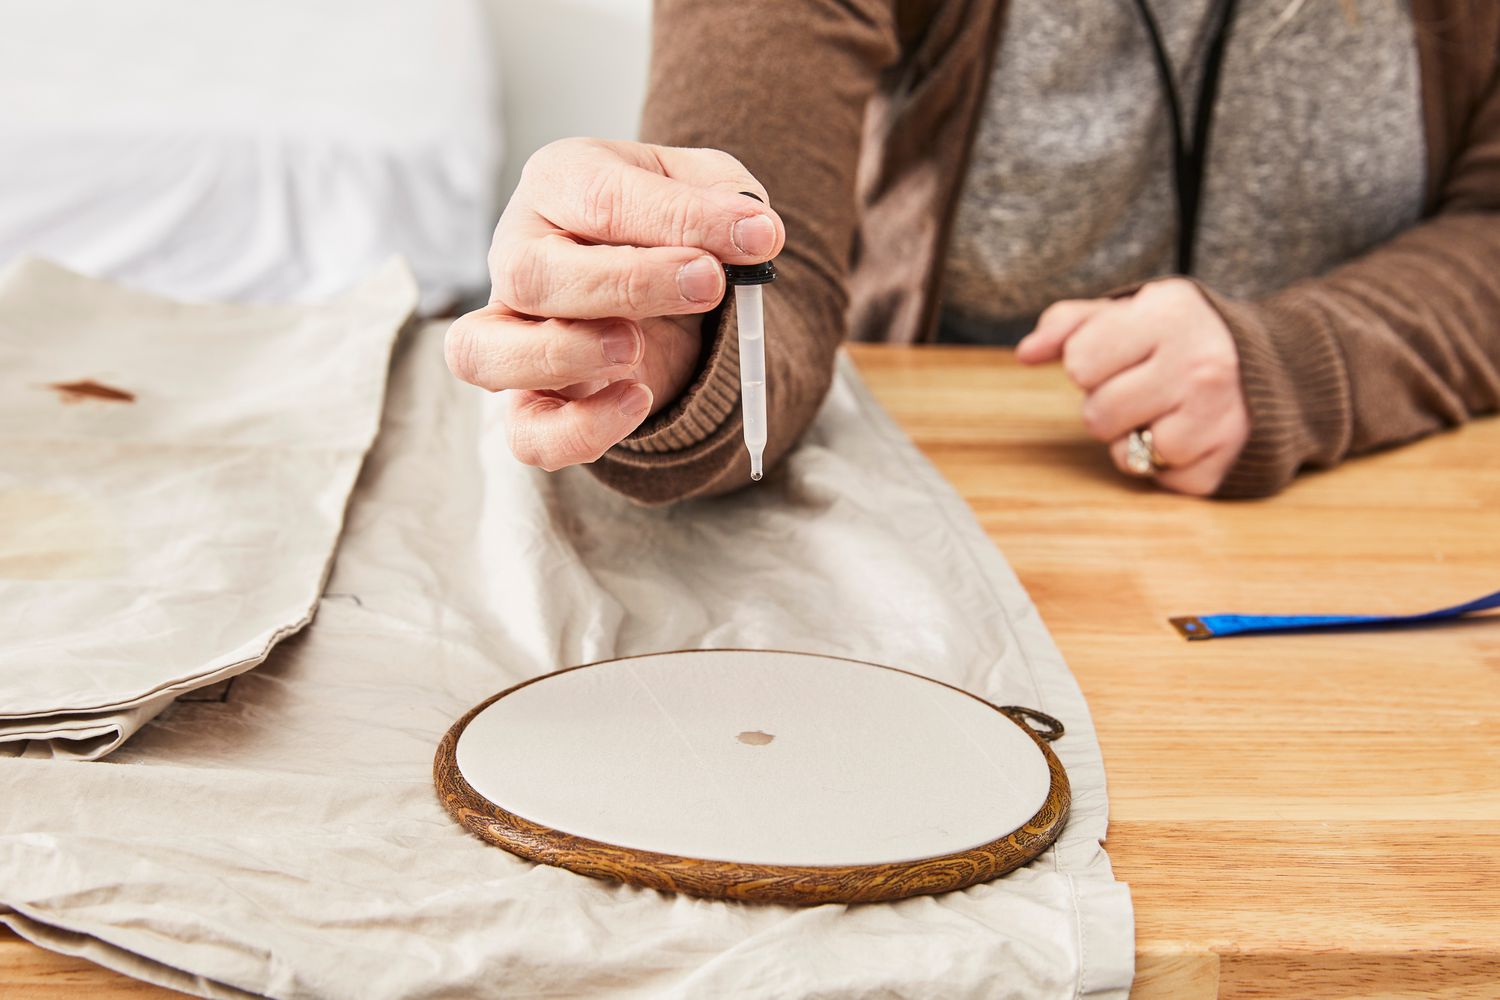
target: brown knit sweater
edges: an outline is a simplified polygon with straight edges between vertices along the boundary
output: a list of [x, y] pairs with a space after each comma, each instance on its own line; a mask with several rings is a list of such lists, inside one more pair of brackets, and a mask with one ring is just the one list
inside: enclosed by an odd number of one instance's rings
[[[716, 147], [734, 153], [764, 183], [787, 227], [787, 246], [777, 263], [781, 278], [766, 293], [770, 438], [767, 464], [784, 456], [811, 422], [831, 380], [835, 351], [845, 337], [906, 343], [932, 339], [939, 305], [943, 254], [978, 120], [1006, 0], [816, 0], [762, 4], [657, 0], [653, 63], [642, 138], [667, 145]], [[1353, 261], [1258, 300], [1242, 302], [1204, 289], [1236, 339], [1252, 428], [1251, 438], [1219, 492], [1225, 496], [1256, 496], [1278, 491], [1302, 468], [1333, 465], [1350, 455], [1413, 439], [1500, 408], [1500, 5], [1491, 0], [1411, 0], [1422, 76], [1428, 183], [1426, 215], [1420, 224]], [[604, 482], [642, 503], [731, 491], [748, 482], [748, 464], [739, 435], [737, 349], [731, 307], [707, 319], [703, 368], [687, 393], [589, 468]]]

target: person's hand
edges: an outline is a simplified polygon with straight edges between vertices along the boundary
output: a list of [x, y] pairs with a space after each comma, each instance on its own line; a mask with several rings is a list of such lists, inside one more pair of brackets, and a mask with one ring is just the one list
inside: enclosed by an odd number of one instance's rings
[[1177, 277], [1148, 283], [1128, 299], [1072, 300], [1055, 303], [1042, 314], [1035, 330], [1017, 345], [1017, 358], [1027, 365], [1061, 360], [1068, 377], [1087, 393], [1081, 416], [1090, 434], [1108, 444], [1115, 465], [1128, 474], [1126, 437], [1133, 431], [1149, 428], [1162, 467], [1154, 476], [1162, 485], [1185, 494], [1208, 495], [1216, 491], [1248, 440], [1250, 423], [1239, 376], [1239, 359], [1234, 340], [1218, 313], [1191, 282]]
[[514, 390], [508, 442], [520, 461], [550, 470], [595, 460], [684, 391], [696, 370], [700, 349], [701, 316], [721, 301], [726, 283], [722, 263], [753, 264], [775, 257], [785, 241], [784, 225], [773, 209], [739, 192], [752, 192], [768, 203], [766, 191], [733, 156], [713, 149], [685, 149], [588, 139], [567, 139], [535, 152], [496, 228], [489, 257], [492, 292], [488, 305], [456, 320], [444, 339], [447, 364], [456, 377], [491, 391]]

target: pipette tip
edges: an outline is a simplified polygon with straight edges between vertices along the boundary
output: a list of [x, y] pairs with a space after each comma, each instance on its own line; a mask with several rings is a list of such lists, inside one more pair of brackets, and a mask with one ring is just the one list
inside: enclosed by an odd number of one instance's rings
[[757, 482], [762, 480], [763, 476], [762, 461], [762, 455], [753, 453], [750, 455], [751, 461], [751, 471], [750, 476], [752, 480]]

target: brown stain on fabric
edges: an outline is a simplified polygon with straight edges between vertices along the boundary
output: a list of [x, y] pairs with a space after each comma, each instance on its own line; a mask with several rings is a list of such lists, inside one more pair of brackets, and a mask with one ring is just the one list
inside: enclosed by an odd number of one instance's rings
[[75, 404], [93, 400], [130, 404], [135, 402], [136, 397], [134, 393], [90, 379], [53, 383], [47, 387], [58, 393], [62, 402], [66, 404]]
[[737, 738], [739, 742], [753, 746], [763, 746], [769, 744], [775, 739], [774, 735], [758, 731], [745, 731], [738, 734]]

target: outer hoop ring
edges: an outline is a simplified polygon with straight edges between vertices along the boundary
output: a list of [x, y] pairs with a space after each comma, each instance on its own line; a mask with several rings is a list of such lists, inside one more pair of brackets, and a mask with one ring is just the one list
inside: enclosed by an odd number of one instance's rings
[[[582, 875], [695, 896], [794, 905], [891, 901], [917, 895], [947, 892], [992, 879], [1030, 862], [1054, 842], [1067, 820], [1072, 799], [1067, 774], [1046, 741], [1062, 735], [1062, 726], [1055, 720], [1029, 709], [996, 706], [952, 685], [897, 668], [844, 658], [780, 651], [756, 651], [818, 656], [894, 671], [957, 690], [999, 712], [1026, 731], [1040, 749], [1049, 768], [1050, 788], [1042, 807], [1016, 831], [969, 850], [910, 862], [846, 866], [802, 866], [758, 865], [677, 856], [612, 845], [556, 830], [523, 818], [482, 797], [464, 778], [455, 761], [459, 737], [480, 711], [517, 690], [561, 673], [620, 661], [616, 658], [545, 674], [502, 691], [469, 710], [446, 732], [434, 758], [434, 781], [439, 798], [449, 814], [473, 834], [524, 859], [564, 868]], [[1051, 727], [1043, 734], [1026, 723], [1029, 718]], [[746, 650], [681, 650], [672, 652], [742, 652]]]

